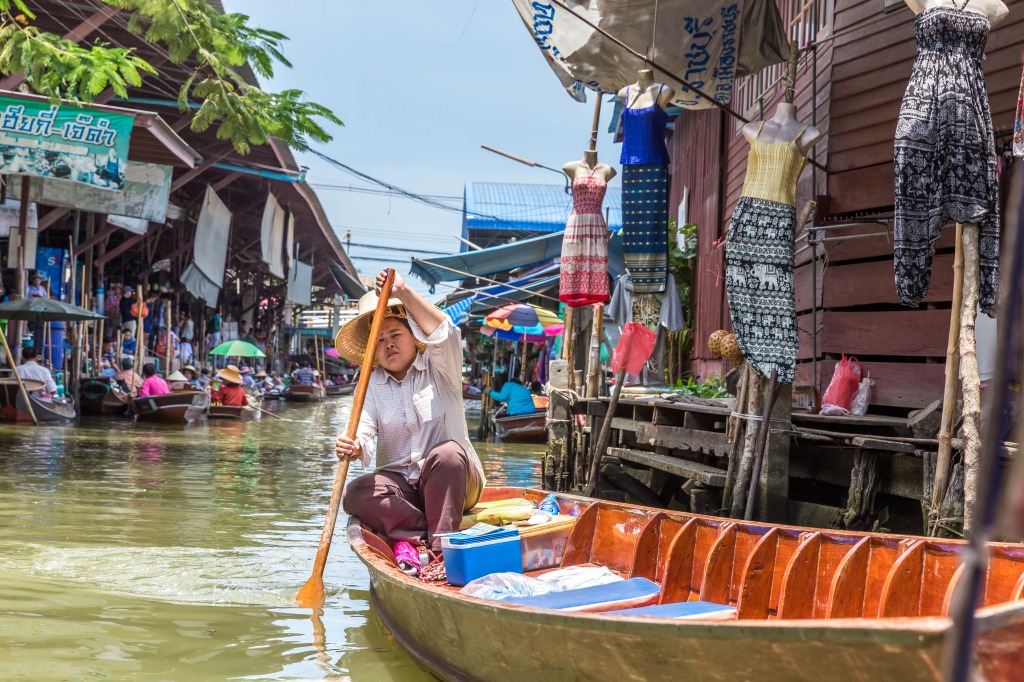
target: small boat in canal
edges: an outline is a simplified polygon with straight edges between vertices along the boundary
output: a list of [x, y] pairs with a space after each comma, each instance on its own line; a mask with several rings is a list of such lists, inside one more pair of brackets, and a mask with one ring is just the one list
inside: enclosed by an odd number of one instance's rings
[[546, 413], [542, 411], [531, 414], [508, 416], [496, 416], [491, 419], [494, 425], [494, 433], [498, 438], [509, 442], [542, 443], [547, 441], [546, 418]]
[[254, 406], [249, 405], [245, 406], [241, 406], [219, 405], [211, 404], [206, 412], [209, 419], [246, 420], [254, 420], [260, 418], [261, 412], [257, 409], [258, 405]]
[[[469, 597], [445, 582], [429, 583], [402, 572], [387, 544], [352, 518], [348, 526], [348, 542], [370, 572], [372, 604], [399, 644], [436, 676], [446, 680], [669, 680], [689, 670], [696, 679], [721, 681], [782, 679], [808, 682], [860, 680], [941, 681], [943, 643], [954, 624], [947, 614], [961, 576], [960, 555], [966, 546], [963, 541], [811, 529], [710, 517], [558, 494], [560, 513], [578, 516], [560, 553], [560, 567], [601, 565], [626, 580], [594, 598], [587, 588], [522, 599], [523, 604]], [[978, 663], [987, 681], [1017, 680], [1024, 658], [1024, 544], [992, 543], [976, 622]], [[492, 488], [483, 491], [482, 502], [522, 497], [538, 504], [547, 494], [536, 489]]]
[[356, 382], [351, 382], [349, 383], [328, 385], [324, 387], [326, 396], [336, 396], [353, 395], [356, 386]]
[[[40, 392], [45, 386], [42, 382], [25, 379], [23, 383], [31, 401], [32, 411], [39, 423], [68, 423], [77, 417], [74, 401], [68, 396], [57, 398], [42, 397]], [[32, 422], [32, 417], [15, 377], [0, 378], [0, 421], [17, 422]]]
[[79, 390], [79, 408], [83, 416], [120, 416], [125, 414], [128, 408], [129, 398], [127, 394], [117, 389], [107, 380], [93, 378], [84, 380]]
[[316, 402], [325, 400], [325, 392], [324, 387], [317, 385], [305, 386], [307, 385], [289, 385], [284, 392], [284, 398], [289, 401], [298, 402]]
[[204, 391], [186, 390], [178, 390], [167, 394], [133, 399], [131, 403], [131, 414], [142, 420], [181, 424], [193, 423], [204, 416], [210, 402], [210, 395]]

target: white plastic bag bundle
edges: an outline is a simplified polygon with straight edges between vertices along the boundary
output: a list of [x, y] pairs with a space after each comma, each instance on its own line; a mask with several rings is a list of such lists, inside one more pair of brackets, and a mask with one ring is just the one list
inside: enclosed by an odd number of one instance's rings
[[460, 589], [460, 593], [469, 596], [484, 599], [499, 600], [511, 597], [519, 597], [534, 596], [559, 591], [557, 586], [535, 578], [512, 572], [501, 572], [487, 575], [469, 582]]
[[849, 412], [851, 415], [862, 416], [867, 413], [871, 398], [871, 396], [875, 382], [869, 377], [864, 377], [861, 381], [851, 401], [851, 406]]
[[573, 566], [556, 570], [538, 576], [538, 579], [555, 586], [558, 591], [562, 591], [600, 585], [625, 580], [612, 572], [605, 566]]

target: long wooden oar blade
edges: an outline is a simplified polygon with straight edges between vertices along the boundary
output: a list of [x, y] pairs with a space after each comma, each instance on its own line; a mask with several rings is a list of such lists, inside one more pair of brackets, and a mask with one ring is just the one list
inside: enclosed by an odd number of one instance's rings
[[[299, 592], [295, 600], [299, 606], [309, 608], [318, 608], [323, 605], [324, 599], [323, 575], [334, 531], [342, 494], [350, 463], [347, 459], [339, 463], [332, 489], [331, 498], [311, 576]], [[369, 335], [354, 396], [353, 404], [346, 432], [348, 438], [355, 438], [373, 366], [374, 351], [388, 303], [395, 274], [393, 269], [388, 269], [388, 275], [380, 293], [375, 313], [372, 319]]]

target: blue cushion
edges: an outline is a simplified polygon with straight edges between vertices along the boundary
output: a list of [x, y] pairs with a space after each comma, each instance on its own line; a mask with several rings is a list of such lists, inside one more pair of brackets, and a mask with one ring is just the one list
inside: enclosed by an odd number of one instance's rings
[[514, 604], [549, 609], [579, 611], [602, 612], [611, 609], [620, 609], [632, 606], [644, 606], [655, 602], [662, 591], [659, 585], [645, 578], [633, 578], [602, 585], [526, 597], [504, 598], [503, 603]]
[[637, 608], [619, 610], [607, 612], [608, 615], [617, 615], [684, 619], [689, 618], [698, 619], [702, 618], [723, 619], [733, 618], [736, 614], [736, 607], [700, 601], [686, 602], [669, 603]]

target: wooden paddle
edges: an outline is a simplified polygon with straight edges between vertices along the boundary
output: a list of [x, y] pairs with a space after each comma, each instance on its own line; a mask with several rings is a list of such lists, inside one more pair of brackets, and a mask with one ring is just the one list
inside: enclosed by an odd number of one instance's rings
[[[312, 574], [297, 595], [296, 602], [299, 606], [309, 608], [320, 608], [324, 602], [324, 592], [323, 575], [332, 539], [349, 466], [349, 460], [345, 459], [339, 463], [334, 482], [329, 507], [314, 563]], [[379, 299], [372, 321], [355, 393], [351, 412], [346, 432], [348, 438], [355, 439], [374, 360], [374, 351], [388, 303], [395, 274], [393, 269], [389, 268], [386, 280], [379, 294]]]

